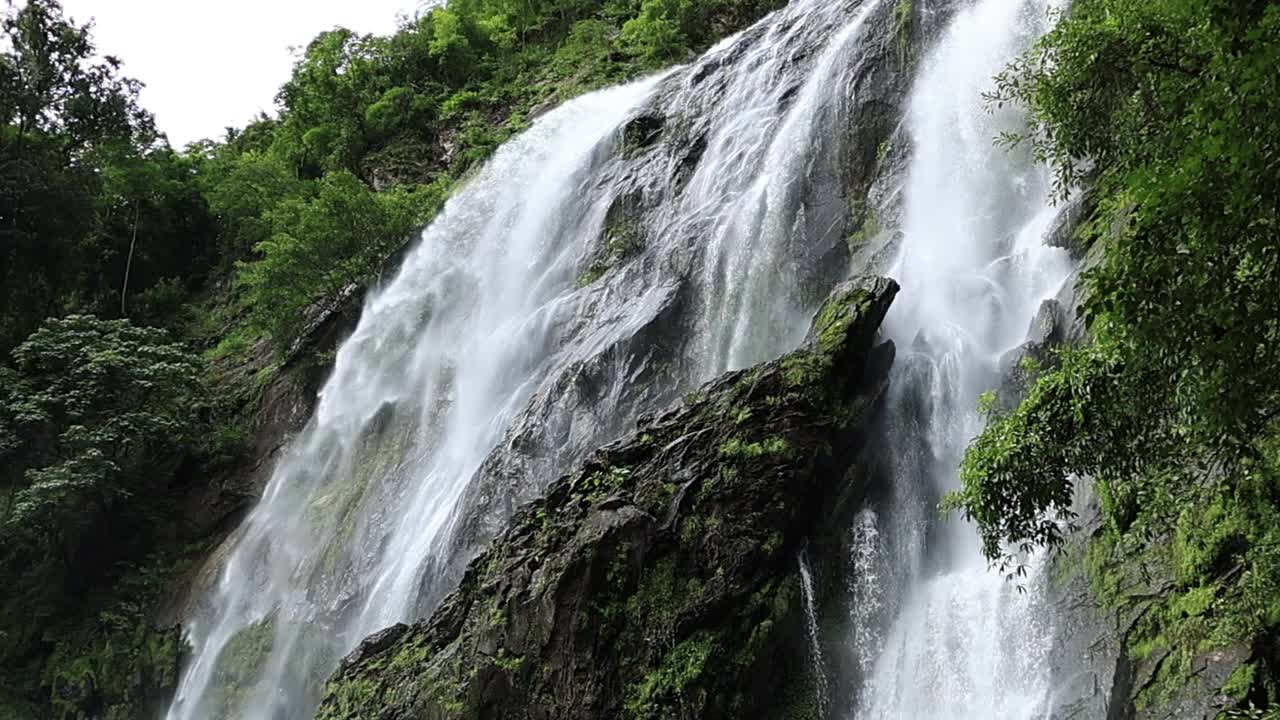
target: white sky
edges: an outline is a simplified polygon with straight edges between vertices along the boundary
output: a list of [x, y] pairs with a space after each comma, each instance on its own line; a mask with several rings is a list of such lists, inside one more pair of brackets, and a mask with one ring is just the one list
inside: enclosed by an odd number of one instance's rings
[[280, 85], [288, 79], [294, 57], [289, 47], [303, 48], [317, 33], [340, 25], [361, 33], [387, 33], [395, 29], [397, 15], [413, 12], [421, 0], [62, 0], [65, 13], [79, 22], [95, 20], [94, 38], [101, 54], [117, 55], [124, 63], [124, 73], [146, 83], [141, 102], [156, 115], [157, 122], [175, 148], [205, 137], [220, 138], [226, 126], [241, 127], [261, 110], [274, 114], [274, 97]]

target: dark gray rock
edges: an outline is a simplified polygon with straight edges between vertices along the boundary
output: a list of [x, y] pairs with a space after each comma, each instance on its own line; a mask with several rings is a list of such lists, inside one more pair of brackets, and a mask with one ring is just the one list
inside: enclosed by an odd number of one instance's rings
[[663, 413], [643, 419], [635, 433], [591, 455], [580, 470], [552, 484], [546, 496], [517, 512], [509, 527], [468, 567], [458, 590], [446, 599], [428, 621], [374, 637], [347, 659], [328, 686], [318, 717], [327, 720], [363, 718], [595, 718], [621, 715], [723, 718], [765, 715], [770, 708], [816, 704], [809, 680], [797, 557], [814, 528], [823, 526], [835, 500], [860, 492], [841, 485], [861, 451], [887, 383], [892, 346], [875, 347], [876, 331], [898, 288], [891, 280], [871, 278], [842, 285], [819, 313], [804, 347], [774, 362], [727, 374]]
[[1012, 410], [1021, 401], [1039, 374], [1058, 366], [1056, 351], [1068, 340], [1069, 324], [1066, 311], [1057, 299], [1043, 301], [1029, 328], [1026, 342], [1002, 356], [999, 363], [1002, 382], [997, 391], [997, 407], [1004, 411]]

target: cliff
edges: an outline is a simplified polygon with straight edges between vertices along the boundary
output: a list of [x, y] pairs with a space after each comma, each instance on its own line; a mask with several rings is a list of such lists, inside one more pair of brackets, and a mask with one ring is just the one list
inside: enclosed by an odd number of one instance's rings
[[470, 565], [460, 586], [426, 623], [396, 626], [369, 639], [347, 658], [328, 686], [318, 717], [327, 720], [362, 718], [528, 717], [533, 718], [654, 717], [733, 717], [770, 708], [803, 716], [818, 701], [806, 663], [800, 554], [831, 499], [848, 491], [839, 481], [858, 456], [887, 382], [893, 346], [876, 344], [876, 332], [898, 288], [892, 281], [876, 278], [843, 283], [827, 300], [801, 349], [773, 362], [727, 374], [663, 413], [643, 419], [635, 433], [593, 454], [578, 471], [555, 482], [545, 497], [520, 510], [507, 530]]

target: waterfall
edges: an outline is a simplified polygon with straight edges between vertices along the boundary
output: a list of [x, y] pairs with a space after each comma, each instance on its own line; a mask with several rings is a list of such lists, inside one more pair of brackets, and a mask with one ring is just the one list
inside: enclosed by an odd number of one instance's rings
[[806, 550], [800, 550], [797, 558], [800, 574], [801, 586], [810, 651], [810, 660], [814, 683], [816, 715], [817, 720], [824, 720], [828, 717], [829, 705], [829, 690], [828, 673], [822, 648], [822, 638], [812, 576]]
[[[557, 328], [573, 310], [574, 246], [549, 239], [584, 234], [593, 219], [592, 171], [605, 159], [603, 145], [630, 110], [645, 99], [658, 81], [653, 79], [580, 99], [555, 111], [506, 147], [453, 199], [426, 232], [396, 279], [370, 301], [353, 336], [342, 346], [313, 418], [278, 466], [260, 502], [229, 542], [230, 550], [206, 610], [187, 620], [196, 658], [184, 674], [169, 718], [180, 720], [231, 717], [277, 718], [314, 694], [337, 660], [367, 634], [405, 617], [414, 599], [417, 567], [448, 526], [463, 484], [528, 398], [555, 345]], [[251, 662], [256, 679], [241, 698], [228, 683], [239, 661]]]
[[888, 626], [874, 638], [852, 638], [857, 665], [865, 670], [852, 716], [860, 719], [1003, 718], [1020, 720], [1048, 715], [1048, 653], [1052, 628], [1038, 591], [1041, 578], [1035, 559], [1020, 586], [986, 567], [973, 529], [957, 519], [937, 520], [935, 508], [940, 495], [957, 487], [957, 469], [966, 445], [982, 429], [979, 395], [1001, 384], [1001, 358], [1021, 344], [1043, 300], [1056, 297], [1073, 270], [1066, 252], [1043, 244], [1056, 213], [1050, 201], [1051, 177], [1028, 153], [995, 148], [992, 140], [1003, 130], [1020, 130], [1023, 119], [1013, 110], [986, 111], [981, 92], [991, 89], [993, 76], [1048, 28], [1059, 0], [978, 0], [964, 5], [923, 62], [909, 98], [905, 124], [913, 149], [903, 188], [902, 243], [891, 274], [903, 285], [900, 299], [886, 320], [886, 332], [899, 346], [884, 440], [893, 481], [892, 496], [881, 504], [874, 532], [859, 526], [854, 534], [880, 538], [880, 569], [854, 578], [855, 598], [895, 596], [879, 613]]
[[850, 619], [851, 645], [855, 663], [854, 670], [861, 676], [867, 676], [871, 672], [879, 646], [878, 625], [884, 605], [884, 594], [889, 583], [884, 571], [892, 558], [885, 557], [881, 539], [878, 514], [869, 507], [861, 510], [855, 518], [851, 534], [849, 561], [847, 565], [848, 593], [852, 615]]
[[846, 201], [842, 194], [842, 148], [862, 43], [893, 9], [887, 0], [794, 0], [790, 5], [722, 44], [688, 67], [567, 102], [507, 144], [449, 201], [388, 285], [372, 293], [355, 333], [343, 344], [309, 425], [291, 442], [255, 508], [214, 556], [216, 576], [183, 619], [192, 651], [167, 716], [170, 720], [289, 720], [310, 717], [327, 674], [367, 635], [396, 622], [423, 618], [456, 581], [458, 570], [501, 525], [516, 504], [533, 496], [592, 448], [622, 433], [638, 416], [723, 371], [777, 356], [801, 340], [815, 305], [844, 272]]

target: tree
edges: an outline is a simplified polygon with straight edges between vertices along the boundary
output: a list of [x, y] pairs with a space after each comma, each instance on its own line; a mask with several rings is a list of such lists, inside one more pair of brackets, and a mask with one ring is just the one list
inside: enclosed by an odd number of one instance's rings
[[[1081, 1], [1037, 47], [1000, 77], [993, 103], [1018, 102], [1030, 107], [1035, 122], [1029, 134], [1005, 139], [1029, 142], [1058, 168], [1062, 190], [1080, 182], [1089, 168], [1099, 207], [1084, 236], [1104, 245], [1105, 257], [1086, 277], [1085, 311], [1096, 339], [1092, 350], [1069, 355], [1063, 369], [1041, 380], [1043, 386], [1061, 385], [1057, 400], [1033, 392], [1027, 409], [994, 426], [971, 453], [967, 489], [1017, 494], [1022, 482], [998, 488], [989, 473], [1001, 457], [989, 441], [1010, 423], [1030, 423], [1016, 435], [1060, 444], [1089, 439], [1095, 447], [1121, 437], [1127, 455], [1106, 451], [1083, 468], [1084, 455], [1055, 468], [1044, 481], [1065, 485], [1071, 472], [1131, 476], [1147, 465], [1178, 464], [1200, 456], [1230, 466], [1256, 454], [1256, 442], [1274, 429], [1280, 398], [1280, 250], [1280, 117], [1280, 77], [1273, 71], [1280, 52], [1280, 6], [1265, 3], [1111, 0]], [[963, 506], [980, 517], [1013, 519], [1023, 529], [1062, 493], [1016, 499], [1017, 519], [1002, 511], [984, 514], [979, 494], [962, 495]], [[1035, 487], [1031, 467], [1020, 462], [1006, 469]], [[1014, 541], [1045, 539], [1016, 532], [1002, 534]], [[1034, 415], [1040, 406], [1060, 408], [1056, 412]]]
[[623, 24], [622, 40], [632, 51], [656, 63], [673, 60], [688, 44], [683, 29], [684, 20], [690, 10], [690, 3], [686, 0], [644, 0], [639, 15]]
[[369, 280], [381, 270], [386, 259], [409, 240], [411, 233], [443, 203], [445, 185], [426, 186], [412, 190], [399, 188], [376, 194], [348, 171], [328, 173], [309, 194], [285, 198], [262, 216], [270, 228], [270, 237], [257, 245], [258, 261], [243, 264], [240, 279], [248, 293], [248, 303], [258, 326], [273, 336], [279, 346], [286, 347], [301, 333], [307, 311], [318, 302], [336, 300], [350, 287]]
[[63, 18], [61, 7], [54, 0], [32, 0], [16, 10], [9, 8], [2, 21], [6, 49], [0, 53], [0, 304], [0, 354], [8, 351], [48, 316], [70, 311], [122, 313], [126, 266], [130, 271], [129, 291], [144, 292], [162, 279], [180, 277], [197, 285], [213, 262], [212, 228], [189, 171], [157, 134], [151, 116], [138, 106], [139, 83], [120, 74], [120, 62], [112, 56], [97, 60], [89, 28]]
[[203, 394], [198, 357], [171, 341], [163, 330], [137, 327], [125, 320], [101, 320], [87, 316], [49, 320], [13, 352], [13, 368], [2, 371], [5, 381], [0, 391], [0, 434], [7, 439], [0, 447], [0, 490], [6, 499], [0, 507], [0, 575], [9, 589], [0, 608], [0, 625], [15, 628], [14, 617], [36, 618], [56, 611], [67, 591], [86, 584], [108, 567], [87, 560], [108, 560], [135, 539], [135, 528], [154, 506], [152, 494], [167, 482], [167, 475], [198, 435]]
[[1102, 258], [1084, 277], [1084, 310], [1092, 337], [1089, 345], [1063, 353], [1059, 366], [1042, 375], [1019, 408], [993, 420], [968, 450], [962, 471], [962, 490], [946, 502], [976, 521], [989, 559], [1009, 561], [1008, 544], [1027, 549], [1061, 544], [1077, 476], [1095, 485], [1107, 523], [1089, 551], [1093, 580], [1108, 602], [1126, 603], [1125, 566], [1163, 567], [1171, 584], [1155, 592], [1129, 642], [1167, 649], [1155, 687], [1175, 688], [1192, 673], [1197, 653], [1230, 643], [1257, 648], [1257, 673], [1231, 693], [1261, 702], [1274, 701], [1280, 678], [1272, 650], [1280, 639], [1280, 291], [1280, 39], [1280, 4], [1231, 0], [1079, 0], [1045, 39], [998, 78], [992, 103], [1018, 103], [1031, 110], [1031, 128], [1004, 141], [1029, 143], [1057, 168], [1059, 194], [1087, 182], [1098, 207], [1080, 235], [1083, 246], [1097, 245]]

